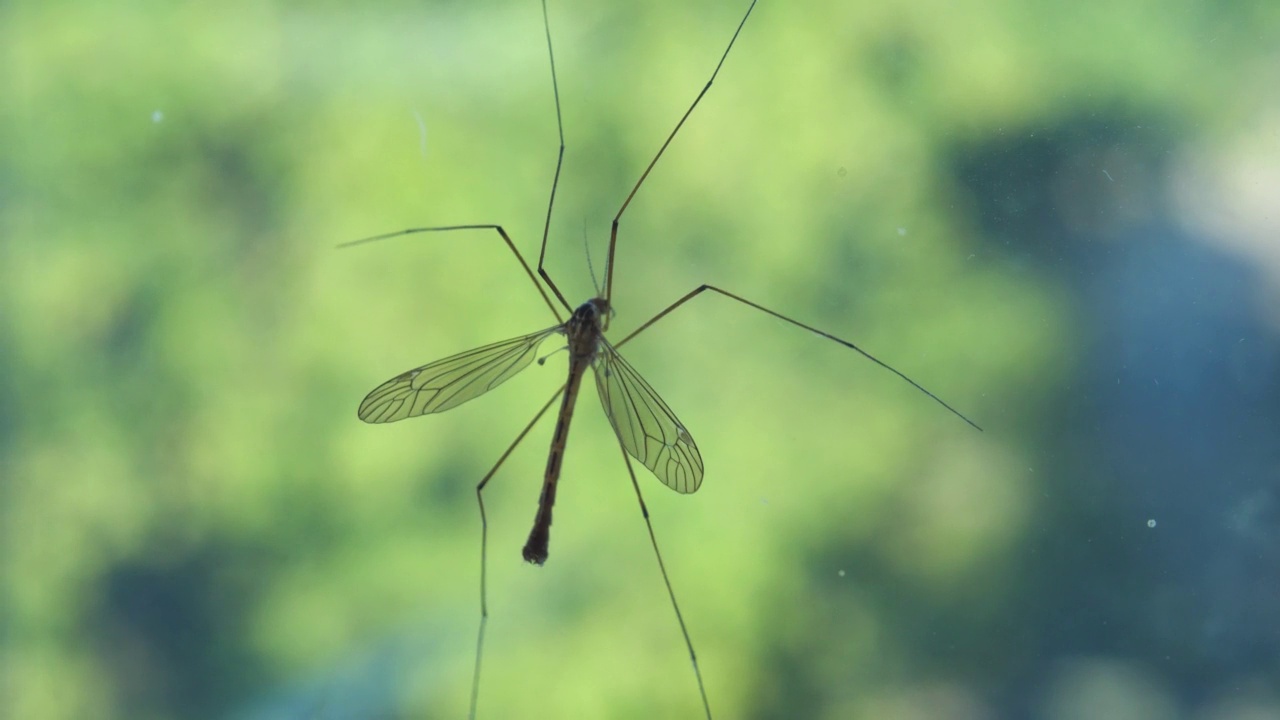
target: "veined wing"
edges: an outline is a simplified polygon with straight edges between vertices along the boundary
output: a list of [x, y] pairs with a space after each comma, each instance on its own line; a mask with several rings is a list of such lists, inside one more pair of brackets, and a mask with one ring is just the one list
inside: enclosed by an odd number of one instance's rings
[[651, 470], [664, 484], [680, 493], [694, 493], [701, 484], [704, 468], [702, 458], [692, 437], [657, 393], [618, 353], [607, 341], [601, 338], [598, 352], [593, 364], [598, 392], [606, 414], [627, 452]]
[[359, 406], [358, 417], [367, 423], [387, 423], [421, 415], [445, 411], [477, 397], [498, 386], [528, 366], [535, 356], [539, 344], [547, 337], [560, 330], [560, 325], [538, 332], [470, 350], [405, 372], [383, 383], [368, 394]]

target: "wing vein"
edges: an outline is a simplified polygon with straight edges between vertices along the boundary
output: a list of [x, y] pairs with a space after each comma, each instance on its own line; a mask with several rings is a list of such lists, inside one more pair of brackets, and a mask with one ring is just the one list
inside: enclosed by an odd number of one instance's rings
[[544, 330], [466, 351], [402, 373], [373, 389], [360, 404], [358, 415], [361, 420], [371, 423], [387, 423], [421, 415], [442, 412], [480, 396], [508, 380], [531, 363], [541, 342], [554, 333], [562, 330], [562, 326], [554, 326]]
[[612, 345], [602, 339], [596, 359], [593, 363], [598, 391], [605, 413], [628, 454], [637, 459], [665, 484], [678, 492], [689, 493], [696, 491], [701, 484], [703, 467], [701, 456], [691, 435], [653, 388], [621, 356]]

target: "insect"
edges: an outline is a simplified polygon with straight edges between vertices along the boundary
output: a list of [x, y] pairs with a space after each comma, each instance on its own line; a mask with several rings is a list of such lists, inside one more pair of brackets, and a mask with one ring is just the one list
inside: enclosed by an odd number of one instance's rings
[[596, 296], [576, 307], [571, 306], [544, 267], [550, 224], [565, 151], [563, 124], [546, 0], [541, 0], [560, 140], [536, 274], [503, 227], [494, 223], [411, 228], [344, 243], [344, 247], [409, 235], [476, 230], [495, 231], [517, 260], [557, 320], [554, 326], [471, 350], [403, 372], [373, 389], [360, 404], [357, 417], [368, 423], [387, 423], [448, 410], [489, 392], [532, 364], [544, 340], [562, 335], [569, 355], [567, 380], [528, 423], [475, 488], [481, 519], [481, 613], [471, 694], [470, 717], [476, 716], [481, 666], [487, 620], [487, 522], [483, 492], [491, 478], [558, 398], [560, 406], [547, 460], [534, 523], [522, 552], [524, 560], [539, 565], [547, 561], [554, 504], [569, 430], [584, 376], [590, 368], [605, 413], [615, 432], [694, 671], [704, 713], [711, 718], [710, 705], [695, 651], [668, 575], [631, 460], [635, 458], [667, 486], [680, 493], [697, 492], [704, 475], [704, 462], [691, 434], [660, 396], [617, 350], [692, 299], [710, 291], [849, 348], [891, 372], [975, 428], [980, 427], [912, 379], [848, 341], [791, 318], [722, 288], [703, 284], [685, 294], [613, 345], [605, 337], [613, 310], [614, 258], [621, 219], [642, 185], [713, 83], [757, 3], [752, 0], [707, 82], [673, 128], [622, 203], [612, 222], [603, 283]]

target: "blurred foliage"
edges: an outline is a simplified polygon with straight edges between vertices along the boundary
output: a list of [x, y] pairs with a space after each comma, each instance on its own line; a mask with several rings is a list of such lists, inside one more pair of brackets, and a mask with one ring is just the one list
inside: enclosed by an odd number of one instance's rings
[[[555, 155], [555, 117], [537, 2], [224, 3], [0, 3], [0, 713], [5, 718], [455, 718], [466, 712], [478, 615], [479, 520], [472, 488], [562, 378], [559, 353], [492, 395], [440, 417], [367, 427], [353, 413], [364, 392], [408, 367], [552, 323], [535, 292], [493, 232], [434, 235], [339, 251], [338, 242], [412, 226], [501, 222], [529, 258], [537, 253]], [[624, 332], [703, 281], [717, 284], [861, 344], [986, 426], [981, 435], [858, 355], [719, 298], [696, 300], [625, 348], [695, 435], [708, 465], [704, 488], [685, 498], [639, 477], [719, 717], [1169, 717], [1191, 699], [1166, 687], [1198, 673], [1247, 690], [1257, 667], [1218, 667], [1194, 643], [1138, 651], [1050, 642], [1070, 593], [1038, 554], [1050, 530], [1082, 538], [1097, 519], [1038, 468], [1088, 464], [1054, 436], [1090, 330], [1074, 280], [1101, 266], [1070, 248], [1112, 242], [1156, 214], [1170, 159], [1188, 148], [1229, 146], [1271, 102], [1280, 7], [1270, 0], [1053, 2], [763, 3], [756, 9], [718, 80], [626, 212], [619, 235], [615, 328]], [[490, 620], [480, 705], [482, 717], [697, 717], [693, 675], [612, 434], [586, 389], [571, 438], [547, 567], [522, 565], [518, 551], [533, 515], [551, 422], [540, 424], [488, 489]], [[607, 249], [609, 222], [658, 145], [704, 83], [746, 4], [551, 3], [567, 148], [546, 265], [572, 303], [589, 297]], [[1280, 711], [1244, 691], [1224, 700], [1201, 686], [1208, 718]]]

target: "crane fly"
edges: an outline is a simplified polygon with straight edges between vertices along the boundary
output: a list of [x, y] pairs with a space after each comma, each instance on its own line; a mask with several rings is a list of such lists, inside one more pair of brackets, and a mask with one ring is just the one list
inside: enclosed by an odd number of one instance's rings
[[561, 402], [548, 456], [534, 524], [522, 553], [525, 561], [541, 566], [548, 558], [552, 513], [569, 429], [584, 374], [590, 367], [604, 411], [614, 430], [693, 669], [705, 717], [711, 718], [710, 705], [694, 647], [674, 592], [632, 464], [633, 457], [675, 492], [695, 493], [703, 479], [704, 463], [692, 436], [660, 396], [620, 354], [618, 349], [694, 298], [710, 291], [851, 349], [895, 375], [979, 431], [979, 425], [898, 370], [853, 343], [789, 317], [725, 289], [704, 283], [689, 291], [613, 345], [605, 337], [613, 310], [614, 260], [620, 220], [648, 176], [713, 83], [757, 3], [752, 0], [708, 80], [661, 145], [621, 205], [611, 225], [603, 289], [597, 289], [597, 296], [573, 308], [544, 267], [551, 218], [566, 147], [546, 0], [541, 0], [559, 136], [559, 149], [551, 187], [536, 275], [501, 224], [473, 224], [410, 228], [344, 243], [340, 248], [414, 234], [480, 230], [495, 231], [533, 283], [558, 322], [549, 328], [454, 355], [401, 373], [373, 389], [360, 404], [357, 417], [368, 423], [387, 423], [448, 410], [487, 393], [531, 365], [546, 338], [564, 335], [569, 362], [567, 379], [516, 437], [475, 488], [481, 520], [480, 610], [469, 717], [476, 717], [481, 665], [487, 617], [487, 521], [483, 493], [491, 478], [558, 398]]
[[567, 321], [544, 330], [461, 353], [398, 375], [372, 390], [358, 408], [358, 417], [368, 423], [384, 423], [447, 410], [482, 395], [529, 366], [542, 342], [553, 334], [565, 335], [569, 357], [569, 378], [557, 396], [561, 398], [561, 406], [552, 440], [535, 522], [523, 552], [524, 560], [541, 566], [547, 559], [552, 512], [567, 437], [583, 376], [589, 366], [595, 373], [597, 391], [609, 419], [626, 452], [650, 469], [663, 483], [681, 493], [694, 493], [702, 482], [703, 462], [695, 442], [668, 406], [602, 335], [610, 309], [606, 299], [597, 296], [576, 308]]

